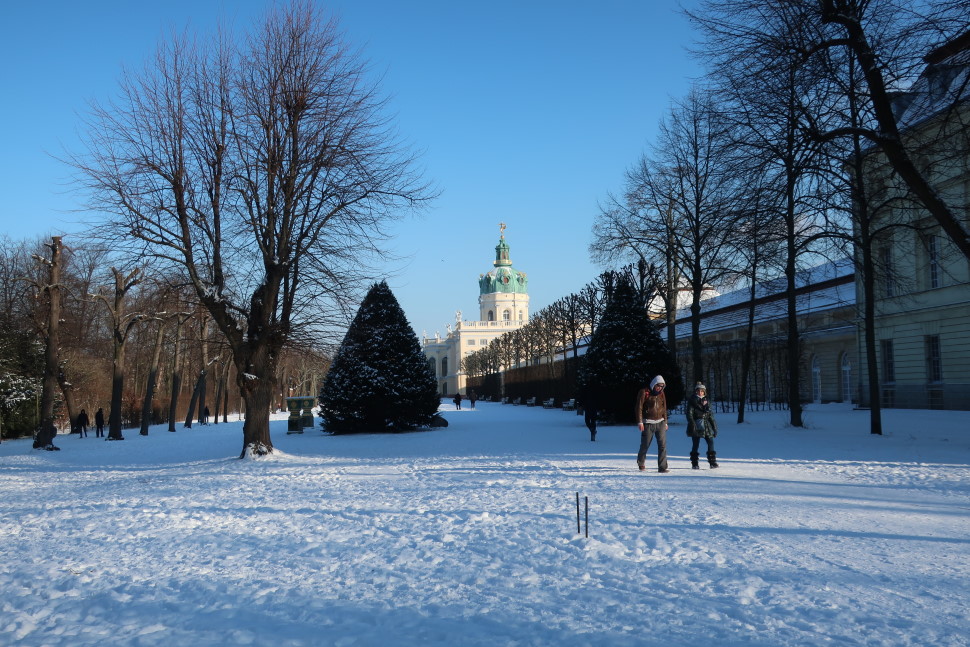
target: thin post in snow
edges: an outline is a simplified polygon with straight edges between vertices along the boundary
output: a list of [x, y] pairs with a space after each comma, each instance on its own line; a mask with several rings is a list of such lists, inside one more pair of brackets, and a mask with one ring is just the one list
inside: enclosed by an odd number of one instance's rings
[[588, 529], [589, 511], [589, 501], [588, 496], [585, 496], [585, 539], [589, 537]]
[[579, 492], [576, 492], [576, 508], [577, 530], [577, 534], [581, 533], [580, 522], [580, 511], [579, 496]]

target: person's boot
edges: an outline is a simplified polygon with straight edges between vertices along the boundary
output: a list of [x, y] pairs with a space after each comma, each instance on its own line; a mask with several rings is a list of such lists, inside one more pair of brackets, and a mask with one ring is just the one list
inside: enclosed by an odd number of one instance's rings
[[717, 468], [718, 464], [716, 460], [716, 452], [710, 451], [712, 452], [707, 452], [707, 457], [709, 462], [710, 468]]
[[690, 455], [691, 465], [692, 469], [699, 469], [699, 452], [691, 452]]

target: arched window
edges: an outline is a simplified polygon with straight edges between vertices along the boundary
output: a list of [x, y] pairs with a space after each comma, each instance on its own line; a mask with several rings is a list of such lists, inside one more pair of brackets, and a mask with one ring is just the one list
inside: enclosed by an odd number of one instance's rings
[[436, 363], [434, 359], [432, 358], [428, 358], [428, 361], [429, 367], [433, 375], [436, 371]]
[[448, 376], [448, 359], [449, 358], [445, 357], [441, 359], [441, 376]]
[[487, 314], [487, 320], [490, 321], [494, 321], [494, 314], [492, 310], [489, 310]]
[[849, 403], [853, 402], [853, 389], [851, 363], [848, 353], [843, 353], [841, 364], [842, 386], [842, 402]]
[[507, 309], [503, 311], [503, 321], [511, 321], [511, 310]]
[[524, 320], [524, 311], [520, 310], [519, 313], [518, 318], [519, 322], [523, 322]]
[[817, 356], [813, 356], [811, 365], [812, 383], [812, 401], [815, 403], [821, 403], [821, 390], [822, 386], [821, 377], [821, 368], [820, 368]]

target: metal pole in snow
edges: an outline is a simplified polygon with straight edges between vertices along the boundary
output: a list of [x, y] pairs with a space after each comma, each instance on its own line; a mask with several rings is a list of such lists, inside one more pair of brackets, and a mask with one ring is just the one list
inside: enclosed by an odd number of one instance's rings
[[585, 538], [589, 538], [588, 529], [589, 505], [588, 496], [585, 497]]
[[579, 498], [579, 494], [580, 493], [576, 492], [576, 507], [577, 529], [577, 534], [581, 533], [580, 522], [580, 511]]

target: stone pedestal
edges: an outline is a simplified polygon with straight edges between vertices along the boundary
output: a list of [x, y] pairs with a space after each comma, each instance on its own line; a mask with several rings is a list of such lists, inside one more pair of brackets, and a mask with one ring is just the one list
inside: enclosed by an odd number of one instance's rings
[[315, 397], [302, 397], [302, 428], [314, 427], [314, 417], [312, 409], [315, 404]]
[[299, 433], [303, 433], [303, 418], [301, 414], [303, 403], [306, 399], [302, 397], [290, 397], [286, 399], [287, 408], [289, 413], [287, 434]]

